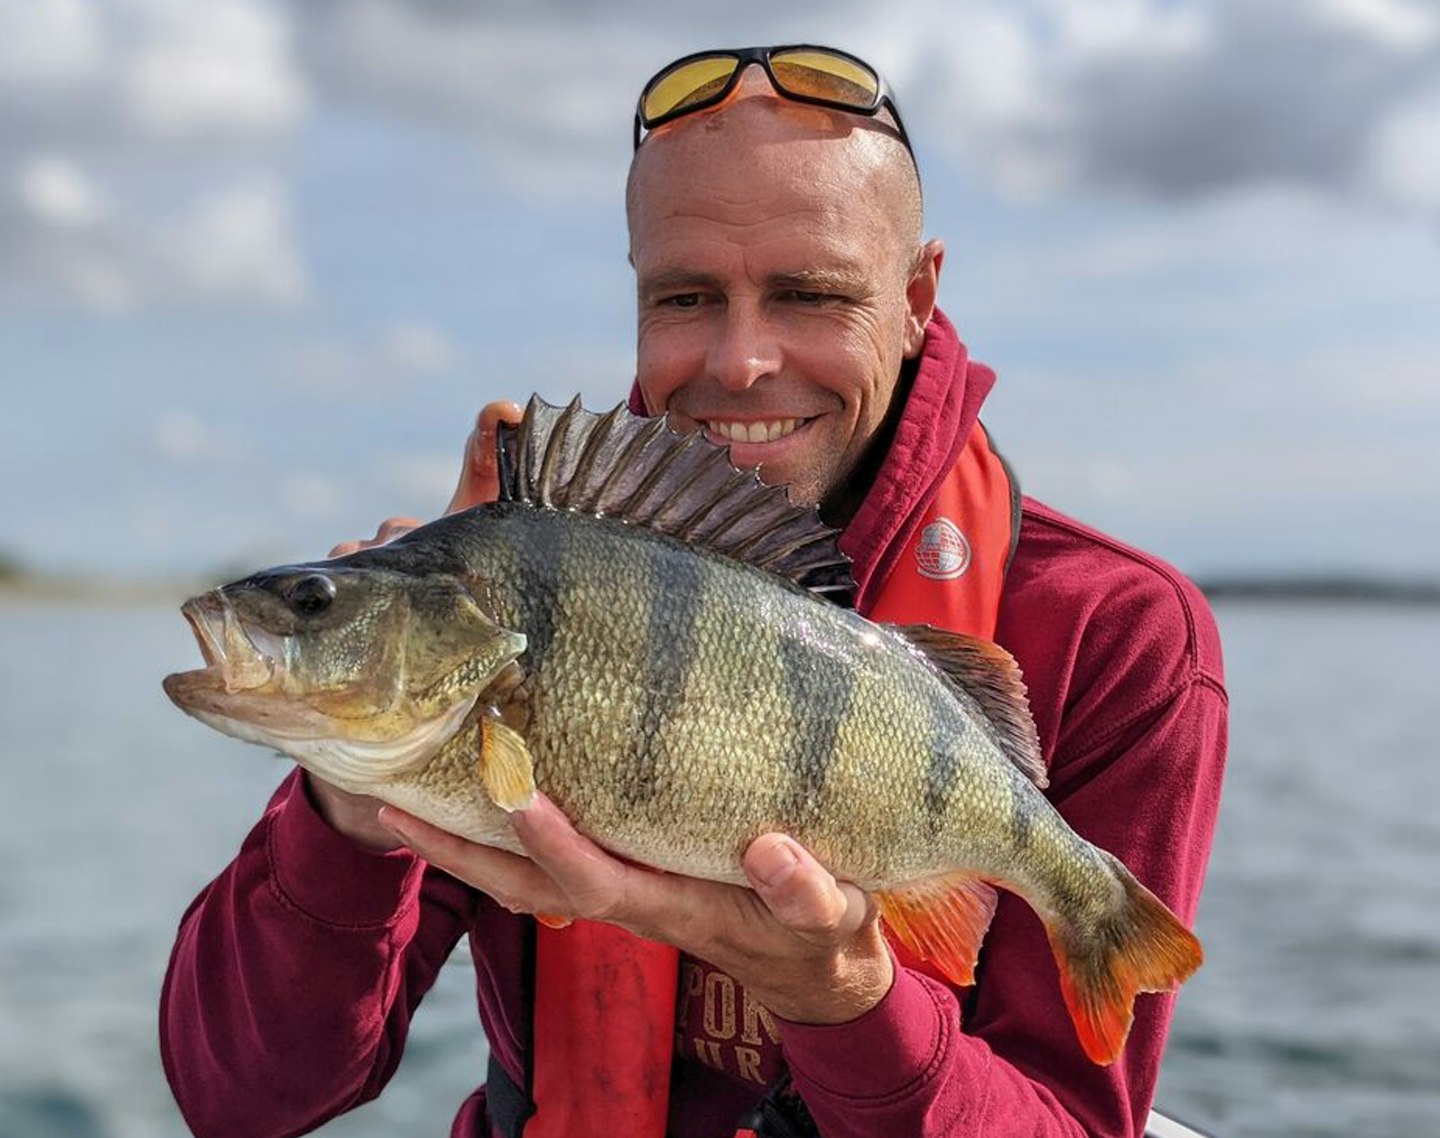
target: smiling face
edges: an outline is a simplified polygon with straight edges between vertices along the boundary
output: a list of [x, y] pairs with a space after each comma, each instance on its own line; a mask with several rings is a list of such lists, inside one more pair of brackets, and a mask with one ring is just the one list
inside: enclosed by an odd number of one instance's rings
[[638, 381], [650, 412], [668, 411], [678, 429], [702, 428], [714, 442], [730, 445], [736, 466], [757, 467], [767, 482], [789, 485], [795, 501], [826, 504], [832, 521], [848, 521], [861, 496], [846, 483], [885, 421], [903, 361], [918, 354], [934, 302], [942, 246], [918, 242], [918, 193], [910, 160], [900, 144], [870, 122], [778, 100], [766, 88], [710, 114], [685, 118], [651, 135], [637, 154], [629, 194], [631, 256], [638, 279]]

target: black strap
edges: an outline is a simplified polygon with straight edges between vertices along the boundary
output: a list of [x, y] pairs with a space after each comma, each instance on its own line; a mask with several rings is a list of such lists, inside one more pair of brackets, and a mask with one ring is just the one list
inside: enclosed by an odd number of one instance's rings
[[752, 1130], [759, 1138], [822, 1138], [818, 1127], [802, 1099], [790, 1086], [790, 1076], [787, 1070], [771, 1085], [762, 1099], [739, 1123], [739, 1128]]
[[526, 1122], [535, 1113], [536, 1107], [522, 1087], [516, 1083], [492, 1054], [489, 1058], [486, 1085], [486, 1105], [492, 1127], [507, 1138], [521, 1138]]

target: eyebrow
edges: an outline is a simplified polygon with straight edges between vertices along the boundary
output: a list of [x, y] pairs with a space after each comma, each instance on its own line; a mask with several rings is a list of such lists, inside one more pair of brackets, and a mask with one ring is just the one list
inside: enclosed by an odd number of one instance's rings
[[[864, 275], [857, 270], [846, 266], [835, 268], [819, 267], [772, 274], [765, 279], [766, 288], [773, 291], [787, 290], [833, 292], [852, 294], [864, 287]], [[720, 278], [707, 273], [686, 269], [671, 269], [659, 271], [640, 282], [639, 293], [643, 299], [696, 288], [720, 291], [721, 285]]]
[[861, 289], [864, 281], [863, 274], [848, 267], [834, 268], [816, 268], [772, 275], [767, 280], [767, 285], [773, 289], [792, 289], [798, 291], [836, 292], [852, 294]]
[[697, 288], [708, 289], [719, 289], [719, 279], [713, 275], [686, 269], [670, 269], [657, 272], [639, 282], [639, 294], [644, 299], [649, 299], [655, 296]]

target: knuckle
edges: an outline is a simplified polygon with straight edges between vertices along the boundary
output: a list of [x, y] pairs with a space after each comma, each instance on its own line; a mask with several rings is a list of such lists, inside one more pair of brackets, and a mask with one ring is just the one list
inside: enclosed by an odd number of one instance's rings
[[404, 517], [386, 519], [380, 526], [376, 536], [379, 541], [388, 541], [400, 536], [418, 527], [419, 523], [416, 519]]

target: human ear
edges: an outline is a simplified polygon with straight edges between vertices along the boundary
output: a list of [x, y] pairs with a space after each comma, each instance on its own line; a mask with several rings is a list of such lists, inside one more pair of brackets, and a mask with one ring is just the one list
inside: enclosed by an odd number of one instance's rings
[[926, 330], [935, 308], [938, 292], [938, 282], [945, 251], [943, 241], [933, 239], [921, 247], [906, 284], [906, 302], [907, 306], [904, 357], [911, 360], [918, 355], [923, 344]]

